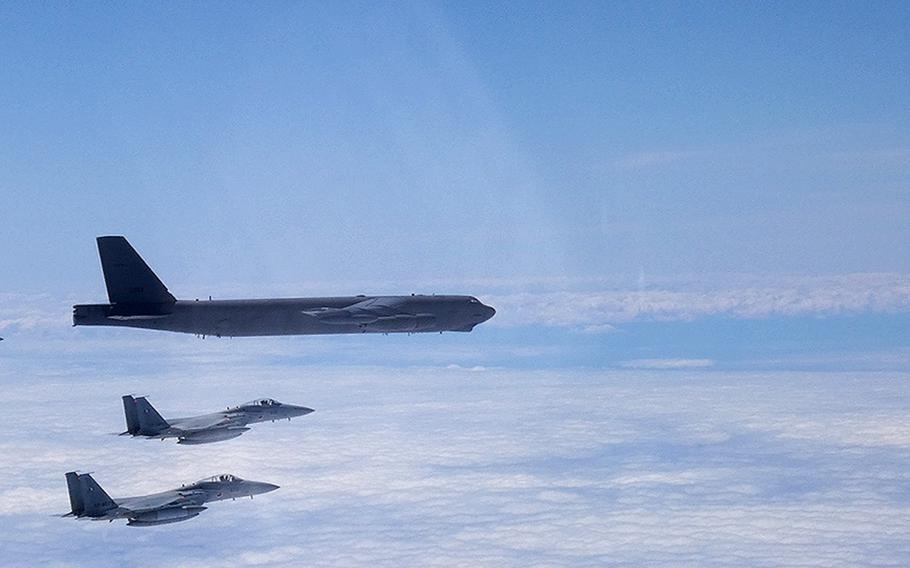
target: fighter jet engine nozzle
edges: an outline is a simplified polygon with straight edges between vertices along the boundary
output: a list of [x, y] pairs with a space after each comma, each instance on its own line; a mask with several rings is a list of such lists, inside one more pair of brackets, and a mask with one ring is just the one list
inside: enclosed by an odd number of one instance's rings
[[197, 516], [208, 507], [197, 506], [191, 507], [164, 509], [145, 512], [129, 519], [127, 525], [130, 526], [153, 526], [178, 522], [191, 519]]

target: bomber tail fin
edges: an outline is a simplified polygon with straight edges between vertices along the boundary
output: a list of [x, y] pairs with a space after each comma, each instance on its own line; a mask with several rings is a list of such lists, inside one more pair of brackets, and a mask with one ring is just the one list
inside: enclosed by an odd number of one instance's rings
[[124, 410], [127, 427], [127, 431], [122, 434], [137, 435], [140, 431], [140, 426], [136, 402], [132, 395], [124, 395], [122, 399]]
[[154, 436], [169, 428], [170, 424], [165, 420], [147, 400], [145, 397], [134, 398], [136, 414], [140, 433], [149, 436]]
[[97, 238], [97, 244], [110, 303], [124, 305], [170, 304], [176, 302], [175, 298], [135, 250], [123, 236], [102, 236]]

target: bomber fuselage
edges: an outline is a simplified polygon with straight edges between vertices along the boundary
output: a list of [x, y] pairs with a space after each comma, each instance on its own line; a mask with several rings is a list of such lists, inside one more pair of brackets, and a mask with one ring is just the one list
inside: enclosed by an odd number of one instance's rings
[[290, 335], [369, 333], [402, 333], [456, 331], [467, 332], [494, 315], [496, 311], [470, 296], [413, 295], [409, 296], [362, 296], [237, 300], [198, 300], [153, 304], [91, 304], [74, 306], [73, 325], [119, 326], [228, 337]]

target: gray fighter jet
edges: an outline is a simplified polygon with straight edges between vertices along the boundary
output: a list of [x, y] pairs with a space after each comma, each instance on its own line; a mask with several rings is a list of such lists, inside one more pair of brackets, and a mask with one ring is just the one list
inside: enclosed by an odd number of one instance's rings
[[256, 400], [234, 407], [229, 407], [225, 411], [187, 418], [174, 418], [165, 420], [145, 398], [126, 395], [122, 397], [127, 427], [127, 431], [120, 434], [162, 439], [176, 436], [178, 444], [204, 444], [236, 438], [249, 429], [246, 425], [260, 422], [280, 420], [309, 414], [315, 411], [309, 408], [282, 403], [268, 398]]
[[123, 236], [104, 236], [97, 239], [98, 248], [110, 304], [74, 305], [73, 325], [118, 326], [171, 331], [224, 337], [319, 334], [443, 332], [450, 331], [470, 332], [477, 325], [491, 318], [496, 312], [472, 296], [433, 295], [328, 297], [242, 300], [177, 300]]
[[65, 474], [72, 511], [61, 516], [82, 519], [111, 521], [118, 519], [128, 519], [127, 526], [152, 526], [184, 521], [195, 517], [208, 507], [202, 506], [208, 502], [245, 497], [270, 492], [280, 487], [272, 484], [245, 480], [230, 474], [222, 474], [171, 490], [144, 496], [112, 499], [90, 475], [70, 472]]

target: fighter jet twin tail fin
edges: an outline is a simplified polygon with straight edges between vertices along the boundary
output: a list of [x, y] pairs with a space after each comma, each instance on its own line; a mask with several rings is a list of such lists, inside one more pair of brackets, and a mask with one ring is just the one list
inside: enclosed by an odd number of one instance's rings
[[127, 427], [127, 431], [121, 434], [154, 436], [170, 428], [170, 425], [144, 397], [135, 398], [129, 394], [122, 397]]
[[89, 474], [79, 474], [75, 472], [69, 472], [65, 474], [71, 506], [71, 512], [62, 516], [80, 516], [99, 517], [118, 506], [111, 498]]

